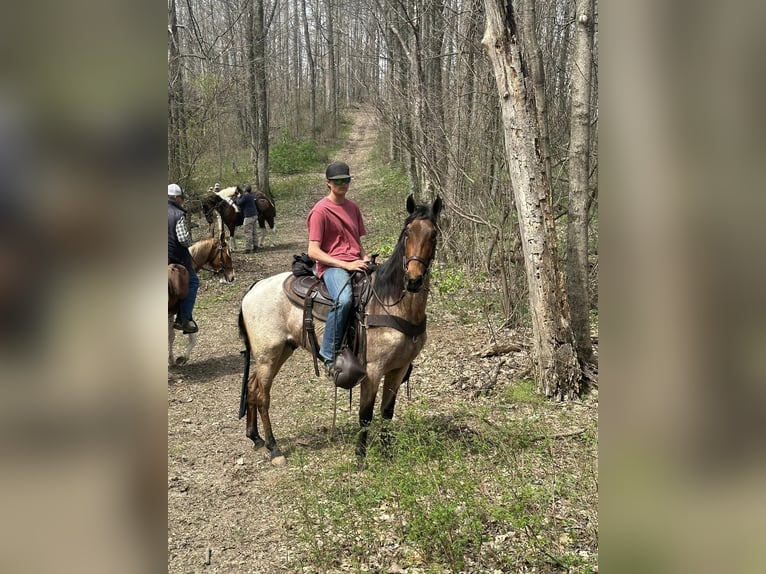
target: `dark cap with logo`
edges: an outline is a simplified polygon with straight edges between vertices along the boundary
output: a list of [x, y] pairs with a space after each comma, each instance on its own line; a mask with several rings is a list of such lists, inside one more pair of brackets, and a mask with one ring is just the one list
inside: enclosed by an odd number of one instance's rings
[[326, 179], [351, 179], [349, 166], [343, 162], [333, 162], [327, 167], [326, 172]]

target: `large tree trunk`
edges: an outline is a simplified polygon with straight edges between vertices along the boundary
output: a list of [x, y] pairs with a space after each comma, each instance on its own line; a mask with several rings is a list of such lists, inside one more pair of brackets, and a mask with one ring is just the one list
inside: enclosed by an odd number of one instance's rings
[[589, 195], [590, 113], [591, 85], [593, 54], [593, 26], [594, 0], [577, 0], [575, 24], [576, 28], [572, 70], [571, 91], [572, 105], [570, 127], [569, 164], [569, 199], [567, 237], [567, 293], [578, 357], [583, 363], [592, 361], [593, 350], [590, 335], [588, 280], [589, 271], [588, 252], [587, 213]]
[[547, 101], [545, 90], [545, 76], [542, 51], [538, 41], [535, 24], [536, 18], [536, 9], [535, 4], [537, 0], [522, 0], [522, 14], [518, 21], [522, 29], [522, 37], [524, 44], [524, 54], [529, 63], [531, 80], [533, 84], [538, 124], [540, 134], [539, 141], [540, 152], [542, 156], [548, 181], [551, 182], [551, 148], [549, 132]]
[[568, 319], [568, 310], [557, 261], [556, 241], [550, 189], [540, 145], [540, 133], [537, 121], [534, 93], [528, 68], [523, 61], [516, 19], [510, 1], [484, 0], [486, 16], [486, 28], [482, 42], [492, 63], [500, 100], [510, 179], [517, 209], [524, 256], [533, 326], [535, 359], [539, 391], [549, 397], [574, 398], [581, 393], [582, 374], [575, 351], [573, 335]]

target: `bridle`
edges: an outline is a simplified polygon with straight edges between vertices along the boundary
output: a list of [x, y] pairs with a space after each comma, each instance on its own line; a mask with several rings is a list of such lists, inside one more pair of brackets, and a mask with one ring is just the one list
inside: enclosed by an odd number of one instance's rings
[[[380, 298], [374, 288], [374, 282], [371, 283], [372, 293], [376, 300], [383, 308], [396, 306], [400, 303], [408, 292], [406, 285], [406, 275], [408, 266], [410, 262], [415, 261], [419, 262], [424, 266], [425, 270], [423, 274], [424, 282], [428, 279], [432, 262], [435, 258], [436, 250], [436, 245], [435, 243], [431, 255], [428, 259], [418, 256], [402, 256], [402, 267], [405, 274], [400, 296], [394, 301], [390, 303], [384, 303]], [[404, 246], [406, 252], [406, 242], [409, 237], [408, 233], [404, 240]], [[429, 290], [425, 286], [423, 290]]]

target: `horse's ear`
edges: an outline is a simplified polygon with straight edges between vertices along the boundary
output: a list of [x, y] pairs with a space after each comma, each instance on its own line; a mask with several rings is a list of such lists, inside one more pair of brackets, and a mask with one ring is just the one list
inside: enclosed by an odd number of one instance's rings
[[406, 208], [409, 214], [411, 214], [414, 212], [416, 205], [415, 203], [413, 194], [409, 194], [407, 198], [406, 203]]
[[435, 217], [439, 214], [442, 208], [442, 201], [441, 199], [438, 195], [433, 203], [432, 210]]

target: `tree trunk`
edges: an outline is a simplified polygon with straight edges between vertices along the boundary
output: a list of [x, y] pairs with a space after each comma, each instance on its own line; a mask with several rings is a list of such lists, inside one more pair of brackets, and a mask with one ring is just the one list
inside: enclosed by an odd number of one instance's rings
[[327, 60], [328, 64], [327, 77], [327, 102], [331, 123], [331, 129], [330, 138], [334, 138], [337, 133], [338, 124], [337, 111], [337, 75], [334, 36], [334, 17], [332, 0], [325, 0], [327, 24], [326, 38], [327, 46]]
[[168, 181], [181, 182], [185, 172], [184, 163], [186, 130], [183, 79], [180, 48], [180, 41], [178, 32], [177, 13], [175, 0], [169, 0], [168, 9], [168, 23], [169, 29], [168, 44]]
[[258, 151], [259, 147], [257, 134], [258, 132], [258, 103], [256, 93], [256, 68], [255, 45], [254, 31], [255, 9], [254, 0], [249, 0], [247, 8], [246, 27], [245, 35], [246, 41], [247, 67], [247, 87], [249, 110], [248, 132], [250, 148], [250, 157], [253, 170], [253, 175], [257, 183], [259, 173], [258, 168]]
[[486, 16], [486, 29], [482, 41], [493, 67], [501, 106], [509, 171], [519, 221], [529, 293], [534, 339], [534, 351], [539, 391], [546, 396], [560, 399], [577, 397], [581, 392], [582, 374], [575, 350], [573, 334], [568, 320], [568, 310], [557, 261], [556, 239], [550, 192], [550, 186], [540, 146], [540, 133], [537, 121], [534, 92], [522, 54], [516, 18], [510, 1], [484, 0]]
[[551, 183], [551, 158], [547, 100], [545, 90], [545, 75], [543, 63], [543, 57], [537, 37], [535, 26], [536, 16], [535, 0], [522, 0], [522, 14], [518, 21], [522, 29], [522, 36], [525, 49], [523, 53], [530, 65], [530, 75], [534, 89], [534, 94], [539, 131], [540, 150], [546, 171], [547, 180]]
[[578, 358], [583, 363], [592, 361], [593, 353], [590, 332], [588, 282], [589, 271], [588, 252], [587, 215], [589, 193], [590, 115], [591, 84], [593, 57], [593, 29], [594, 0], [577, 0], [575, 24], [576, 28], [572, 70], [571, 91], [572, 106], [570, 125], [569, 165], [569, 199], [567, 237], [567, 291]]
[[306, 7], [306, 0], [301, 0], [301, 12], [305, 45], [306, 49], [307, 63], [310, 79], [310, 94], [311, 136], [316, 138], [317, 134], [317, 127], [316, 88], [316, 66], [311, 45]]
[[267, 92], [267, 85], [265, 56], [266, 32], [264, 24], [264, 7], [263, 0], [253, 0], [255, 8], [254, 15], [254, 68], [256, 89], [255, 89], [258, 118], [256, 134], [258, 143], [257, 166], [257, 188], [271, 198], [269, 179], [269, 122]]

